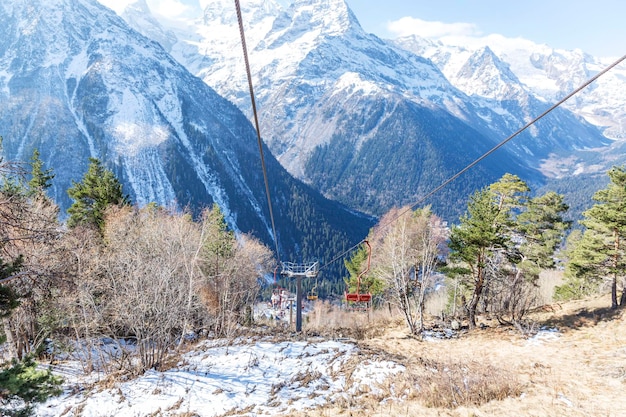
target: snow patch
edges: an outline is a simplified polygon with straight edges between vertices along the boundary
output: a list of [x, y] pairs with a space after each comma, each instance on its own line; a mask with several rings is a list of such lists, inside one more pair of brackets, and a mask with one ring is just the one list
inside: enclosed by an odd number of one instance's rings
[[122, 122], [112, 127], [113, 134], [111, 135], [116, 139], [115, 150], [119, 155], [136, 156], [142, 149], [147, 148], [154, 147], [166, 141], [169, 135], [167, 127], [158, 125], [154, 126], [144, 123], [135, 123], [129, 121]]
[[555, 328], [542, 327], [534, 336], [530, 337], [527, 341], [527, 345], [532, 345], [536, 346], [541, 345], [547, 342], [558, 340], [560, 336], [559, 329]]
[[362, 78], [360, 75], [354, 72], [345, 72], [337, 81], [335, 85], [335, 93], [339, 91], [346, 91], [350, 94], [355, 94], [353, 93], [360, 92], [364, 95], [373, 95], [379, 93], [380, 89], [375, 83], [364, 80]]
[[405, 367], [394, 362], [370, 358], [360, 361], [352, 368], [354, 361], [362, 357], [357, 347], [348, 343], [336, 341], [291, 341], [275, 342], [267, 339], [234, 341], [216, 340], [201, 343], [192, 351], [184, 355], [176, 367], [165, 372], [149, 371], [134, 380], [120, 380], [113, 389], [84, 384], [87, 377], [71, 369], [79, 364], [64, 363], [56, 366], [54, 371], [65, 378], [65, 393], [37, 408], [37, 415], [43, 417], [56, 416], [80, 410], [82, 416], [126, 416], [149, 415], [156, 413], [173, 413], [187, 412], [208, 417], [234, 412], [249, 415], [285, 413], [319, 407], [345, 397], [365, 392], [382, 393], [381, 388], [389, 378], [404, 371]]

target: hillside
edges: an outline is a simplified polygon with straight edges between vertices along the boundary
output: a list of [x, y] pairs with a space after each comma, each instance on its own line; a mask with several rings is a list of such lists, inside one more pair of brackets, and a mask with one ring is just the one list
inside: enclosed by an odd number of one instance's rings
[[249, 233], [273, 248], [275, 239], [285, 259], [311, 259], [325, 261], [364, 237], [371, 226], [371, 219], [325, 198], [320, 193], [288, 174], [266, 147], [264, 153], [274, 207], [276, 232], [272, 228], [255, 130], [239, 109], [189, 72], [162, 49], [159, 44], [135, 32], [121, 18], [94, 0], [12, 0], [0, 5], [0, 99], [5, 105], [0, 107], [0, 135], [3, 139], [1, 155], [5, 160], [27, 163], [34, 150], [38, 150], [46, 167], [53, 170], [55, 177], [49, 192], [64, 213], [71, 203], [66, 190], [83, 176], [91, 157], [98, 158], [117, 175], [135, 205], [155, 203], [164, 207], [189, 208], [195, 215], [214, 204], [219, 205], [230, 228], [239, 233]]
[[[531, 92], [490, 49], [473, 55], [463, 67], [464, 80], [469, 84], [484, 85], [480, 94], [456, 86], [433, 61], [424, 56], [365, 32], [345, 0], [299, 0], [281, 3], [270, 0], [256, 0], [245, 3], [242, 12], [262, 131], [269, 148], [288, 171], [328, 197], [361, 211], [380, 216], [392, 207], [413, 203], [549, 107], [549, 102]], [[237, 21], [233, 4], [217, 0], [204, 9], [202, 16], [177, 27], [139, 16], [151, 16], [148, 8], [128, 9], [120, 15], [140, 33], [168, 40], [162, 44], [187, 69], [250, 115]], [[564, 158], [576, 150], [606, 146], [609, 142], [597, 128], [565, 109], [556, 109], [550, 116], [522, 134], [428, 202], [438, 214], [451, 221], [455, 221], [469, 195], [508, 172], [518, 175], [533, 185], [543, 184], [544, 176], [538, 169], [542, 161], [553, 154]], [[172, 45], [168, 33], [178, 39]]]
[[[512, 327], [500, 327], [494, 322], [483, 320], [485, 327], [470, 333], [463, 331], [448, 339], [433, 337], [421, 341], [408, 337], [400, 323], [380, 312], [369, 322], [364, 315], [337, 317], [333, 338], [328, 327], [326, 337], [312, 334], [297, 336], [273, 327], [229, 340], [205, 341], [193, 346], [165, 372], [152, 371], [137, 378], [128, 378], [117, 372], [106, 378], [95, 374], [84, 377], [73, 361], [60, 361], [54, 369], [67, 378], [65, 395], [40, 407], [37, 415], [142, 416], [242, 416], [259, 415], [302, 416], [402, 416], [409, 415], [432, 416], [557, 416], [619, 416], [626, 407], [623, 391], [626, 380], [626, 340], [623, 311], [608, 311], [609, 298], [602, 297], [558, 305], [532, 314], [539, 331], [526, 338]], [[452, 401], [449, 406], [426, 407], [425, 402]], [[469, 392], [478, 404], [463, 403]], [[314, 317], [308, 326], [317, 325]], [[340, 337], [350, 335], [359, 339]]]

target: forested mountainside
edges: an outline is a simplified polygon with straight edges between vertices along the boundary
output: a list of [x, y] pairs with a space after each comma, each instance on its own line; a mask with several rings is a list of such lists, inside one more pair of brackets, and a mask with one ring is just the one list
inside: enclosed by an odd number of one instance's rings
[[[240, 110], [180, 65], [157, 43], [132, 30], [122, 19], [94, 0], [14, 0], [0, 4], [0, 99], [5, 105], [0, 108], [0, 134], [3, 138], [4, 159], [28, 162], [35, 148], [39, 150], [42, 161], [56, 173], [50, 193], [64, 210], [70, 205], [66, 190], [86, 172], [89, 157], [99, 158], [119, 177], [133, 202], [141, 206], [151, 202], [166, 206], [190, 207], [195, 213], [217, 202], [233, 230], [253, 234], [273, 248], [273, 239], [255, 130]], [[279, 244], [286, 258], [325, 260], [360, 240], [371, 226], [371, 220], [327, 199], [286, 172], [265, 148]]]
[[[328, 196], [355, 208], [379, 215], [395, 205], [411, 203], [465, 166], [468, 161], [505, 138], [550, 107], [551, 99], [531, 89], [488, 47], [462, 55], [458, 78], [451, 78], [431, 55], [423, 56], [404, 45], [385, 41], [363, 31], [347, 3], [342, 0], [296, 0], [286, 6], [271, 0], [246, 2], [242, 10], [255, 88], [261, 113], [261, 131], [270, 148], [288, 170]], [[129, 8], [122, 14], [141, 32], [167, 38], [166, 46], [177, 60], [250, 115], [236, 16], [233, 5], [226, 1], [215, 1], [205, 8], [201, 17], [181, 29], [138, 16], [149, 16], [149, 8]], [[433, 200], [435, 210], [452, 220], [460, 209], [449, 204], [451, 194], [460, 201], [475, 190], [498, 178], [504, 170], [518, 174], [531, 183], [541, 185], [547, 177], [540, 169], [542, 161], [553, 155], [564, 159], [578, 150], [608, 146], [609, 142], [599, 128], [563, 107], [557, 110], [512, 141], [494, 156], [480, 164], [481, 171], [471, 170], [448, 191], [449, 195]], [[172, 35], [178, 40], [171, 44]]]
[[[499, 54], [487, 47], [468, 55], [453, 83], [447, 72], [451, 61], [430, 59], [364, 32], [355, 16], [343, 0], [298, 0], [286, 7], [268, 0], [251, 2], [244, 7], [253, 73], [261, 115], [261, 132], [268, 145], [268, 162], [281, 246], [293, 257], [327, 258], [322, 252], [335, 253], [318, 240], [337, 232], [336, 245], [343, 247], [362, 238], [371, 224], [370, 219], [353, 214], [356, 210], [380, 216], [391, 207], [418, 202], [433, 189], [550, 105], [545, 96], [528, 87]], [[245, 119], [251, 114], [233, 5], [228, 2], [212, 2], [199, 20], [185, 29], [167, 27], [153, 18], [144, 2], [136, 2], [122, 15], [149, 38], [140, 35], [109, 10], [92, 1], [27, 2], [18, 0], [2, 4], [1, 94], [7, 105], [0, 111], [5, 157], [26, 161], [35, 147], [57, 173], [52, 192], [64, 209], [69, 203], [65, 190], [85, 171], [88, 156], [99, 157], [120, 177], [134, 202], [185, 205], [197, 210], [218, 202], [233, 230], [255, 233], [269, 244], [273, 240], [253, 129]], [[605, 149], [608, 142], [598, 129], [566, 109], [559, 109], [429, 199], [423, 201], [446, 219], [454, 221], [462, 211], [468, 195], [510, 171], [518, 175], [537, 188], [553, 177], [545, 169], [545, 160], [581, 158], [580, 150]], [[276, 153], [282, 166], [305, 183], [293, 182], [271, 156]], [[589, 172], [588, 157], [584, 157], [572, 174]], [[308, 218], [309, 202], [321, 205], [313, 219]], [[338, 206], [319, 196], [316, 192], [342, 203]], [[601, 162], [604, 169], [611, 159], [607, 155]]]

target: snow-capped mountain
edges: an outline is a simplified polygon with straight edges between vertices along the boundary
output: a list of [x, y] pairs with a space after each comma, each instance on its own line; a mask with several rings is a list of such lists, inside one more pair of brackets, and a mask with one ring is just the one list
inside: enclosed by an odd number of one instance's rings
[[[218, 203], [232, 229], [253, 233], [270, 245], [272, 236], [255, 130], [241, 111], [174, 60], [159, 44], [131, 29], [120, 17], [94, 0], [11, 0], [0, 3], [0, 110], [0, 134], [4, 139], [3, 155], [6, 159], [28, 161], [34, 149], [38, 147], [43, 161], [54, 170], [53, 195], [65, 208], [69, 203], [66, 191], [73, 181], [79, 181], [86, 170], [89, 157], [98, 157], [117, 174], [133, 201], [141, 205], [153, 202], [166, 206], [191, 207], [196, 210]], [[311, 244], [323, 238], [342, 248], [357, 241], [366, 234], [371, 222], [324, 198], [290, 176], [266, 149], [266, 164], [271, 181], [280, 244], [288, 255], [324, 259], [335, 255], [337, 248]], [[305, 206], [310, 220], [305, 225], [298, 213]]]
[[[261, 113], [261, 130], [265, 140], [283, 165], [294, 175], [310, 183], [327, 195], [358, 208], [380, 213], [393, 205], [414, 202], [435, 186], [547, 109], [550, 105], [524, 86], [513, 70], [489, 48], [470, 52], [457, 69], [454, 82], [450, 82], [447, 72], [433, 63], [435, 54], [415, 53], [365, 32], [344, 0], [296, 0], [286, 7], [271, 0], [244, 1], [242, 12], [256, 93]], [[189, 23], [186, 29], [175, 31], [178, 41], [172, 48], [172, 54], [190, 70], [249, 114], [249, 99], [234, 5], [228, 0], [217, 0], [209, 3], [201, 19]], [[452, 194], [468, 195], [473, 189], [496, 179], [505, 171], [517, 173], [533, 183], [543, 181], [537, 169], [552, 155], [566, 155], [577, 150], [605, 146], [608, 142], [595, 127], [565, 109], [557, 109], [552, 115], [534, 126], [468, 175], [464, 183], [453, 185]], [[449, 206], [449, 196], [440, 195], [440, 205]], [[147, 34], [152, 28], [137, 24], [136, 29]], [[444, 61], [452, 62], [454, 53]]]
[[153, 16], [145, 0], [135, 0], [124, 8], [122, 16], [127, 23], [132, 27], [141, 27], [146, 28], [147, 32], [143, 34], [150, 39], [158, 42], [166, 51], [170, 51], [173, 45], [176, 43], [177, 39], [174, 32], [163, 27]]
[[[490, 49], [497, 58], [526, 90], [542, 101], [554, 103], [561, 99], [612, 63], [615, 59], [594, 57], [578, 49], [569, 51], [558, 49], [521, 39], [508, 39], [498, 35], [492, 35], [479, 39], [448, 39], [445, 43], [413, 36], [397, 39], [396, 44], [432, 60], [451, 83], [468, 94], [474, 94], [492, 98], [493, 89], [481, 89], [475, 85], [484, 85], [480, 80], [474, 85], [468, 84], [461, 70], [477, 54], [486, 48]], [[626, 138], [626, 67], [622, 65], [613, 69], [564, 104], [565, 108], [583, 117], [590, 123], [599, 127], [607, 138], [618, 139]]]

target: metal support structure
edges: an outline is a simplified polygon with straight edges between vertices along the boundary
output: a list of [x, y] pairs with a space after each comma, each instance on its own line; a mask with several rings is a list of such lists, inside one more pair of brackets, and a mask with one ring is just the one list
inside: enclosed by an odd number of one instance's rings
[[296, 279], [296, 332], [301, 332], [302, 328], [302, 276], [297, 274]]
[[315, 262], [304, 264], [297, 264], [289, 262], [282, 262], [282, 267], [281, 274], [290, 278], [296, 278], [296, 332], [301, 332], [302, 328], [302, 278], [313, 278], [317, 277], [319, 270], [319, 263]]
[[281, 262], [282, 268], [280, 274], [291, 278], [299, 275], [300, 276], [308, 278], [313, 278], [317, 276], [319, 271], [319, 263], [315, 262], [300, 264], [289, 262]]

